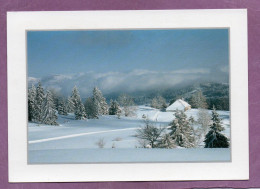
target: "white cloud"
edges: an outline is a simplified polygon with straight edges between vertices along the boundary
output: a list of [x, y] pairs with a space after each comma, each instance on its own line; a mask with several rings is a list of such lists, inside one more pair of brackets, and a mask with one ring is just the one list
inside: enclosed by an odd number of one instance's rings
[[[70, 75], [55, 75], [41, 78], [42, 85], [47, 88], [55, 88], [64, 94], [69, 95], [74, 85], [77, 85], [81, 93], [81, 96], [84, 97], [90, 95], [94, 86], [98, 86], [105, 95], [112, 92], [131, 92], [143, 90], [159, 89], [167, 87], [173, 87], [177, 85], [185, 84], [204, 79], [210, 76], [210, 70], [202, 68], [203, 69], [177, 70], [161, 71], [139, 70], [134, 70], [130, 72], [116, 72], [96, 73], [91, 71], [89, 72], [82, 73]], [[28, 79], [29, 83], [36, 83], [39, 79], [31, 77]]]
[[201, 68], [199, 69], [185, 69], [172, 71], [172, 73], [187, 74], [209, 74], [210, 72], [210, 70], [205, 68]]

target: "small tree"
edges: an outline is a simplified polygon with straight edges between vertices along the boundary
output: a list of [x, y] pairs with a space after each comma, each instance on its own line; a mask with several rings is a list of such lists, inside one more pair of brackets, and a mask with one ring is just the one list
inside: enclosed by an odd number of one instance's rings
[[86, 115], [84, 106], [81, 101], [76, 105], [75, 115], [75, 119], [78, 120], [82, 120], [86, 118], [87, 116]]
[[36, 89], [36, 93], [35, 102], [34, 109], [35, 121], [39, 123], [41, 123], [42, 119], [41, 121], [42, 109], [42, 105], [44, 98], [44, 90], [41, 85], [41, 82], [39, 82], [37, 87]]
[[197, 114], [198, 118], [197, 122], [201, 125], [201, 128], [203, 132], [204, 136], [205, 136], [208, 131], [210, 123], [211, 123], [211, 117], [208, 111], [209, 110], [203, 109], [199, 108], [201, 109], [199, 109]]
[[85, 109], [83, 104], [82, 103], [79, 92], [76, 86], [73, 89], [71, 97], [71, 101], [73, 102], [74, 108], [75, 119], [78, 120], [85, 119], [86, 117]]
[[66, 105], [64, 101], [65, 100], [60, 100], [58, 106], [58, 114], [63, 115], [67, 115], [68, 114]]
[[213, 122], [210, 127], [210, 131], [207, 134], [204, 141], [205, 145], [205, 148], [228, 148], [229, 146], [228, 138], [220, 132], [224, 130], [224, 127], [222, 126], [221, 119], [220, 119], [218, 114], [216, 111], [215, 107], [213, 107], [212, 116], [211, 121], [212, 119], [212, 123]]
[[62, 96], [58, 91], [53, 88], [52, 88], [48, 90], [50, 91], [48, 92], [51, 92], [53, 101], [54, 109], [58, 110], [59, 106], [61, 101], [64, 101]]
[[96, 87], [93, 90], [93, 98], [98, 110], [98, 115], [107, 115], [108, 113], [108, 106], [106, 102], [106, 100], [103, 96], [102, 92]]
[[52, 107], [54, 107], [52, 95], [50, 91], [47, 91], [47, 93], [44, 99], [42, 104], [41, 119], [41, 123], [49, 125], [58, 125], [57, 121], [56, 110]]
[[88, 118], [91, 119], [98, 119], [98, 104], [95, 99], [92, 98], [92, 97], [88, 97], [90, 98], [87, 98], [84, 105], [85, 105], [86, 113]]
[[110, 102], [109, 115], [120, 115], [121, 111], [119, 104], [116, 100], [111, 100]]
[[145, 126], [138, 129], [137, 128], [136, 134], [135, 136], [143, 143], [148, 143], [148, 145], [152, 148], [156, 148], [157, 146], [158, 141], [160, 138], [162, 134], [165, 129], [164, 127], [160, 127], [158, 128], [151, 123], [147, 118], [145, 121], [144, 119]]
[[194, 130], [191, 126], [191, 125], [190, 121], [187, 118], [186, 114], [182, 111], [177, 110], [175, 113], [175, 119], [169, 124], [170, 126], [170, 134], [176, 145], [187, 148], [195, 147], [195, 143], [194, 145], [195, 139], [194, 134]]
[[130, 116], [134, 116], [135, 114], [136, 108], [133, 106], [135, 105], [133, 100], [129, 95], [123, 94], [118, 97], [118, 101], [121, 107], [122, 107], [122, 111], [123, 111], [125, 116], [127, 117]]
[[68, 97], [66, 105], [67, 107], [67, 112], [69, 113], [73, 113], [75, 108], [74, 105], [73, 101], [71, 97]]

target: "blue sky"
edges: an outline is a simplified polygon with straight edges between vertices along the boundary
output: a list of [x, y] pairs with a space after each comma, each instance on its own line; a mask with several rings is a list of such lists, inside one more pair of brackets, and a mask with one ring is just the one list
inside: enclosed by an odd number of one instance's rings
[[193, 74], [201, 75], [204, 69], [204, 73], [203, 80], [209, 79], [215, 81], [228, 82], [229, 44], [229, 38], [228, 29], [179, 29], [177, 30], [116, 30], [82, 31], [29, 31], [27, 34], [27, 43], [28, 73], [29, 77], [45, 79], [56, 75], [70, 76], [79, 74], [96, 73], [100, 74], [105, 73], [129, 74], [138, 70], [143, 70], [147, 73], [161, 72], [162, 75], [171, 72], [181, 74], [185, 69], [186, 75], [189, 71]]

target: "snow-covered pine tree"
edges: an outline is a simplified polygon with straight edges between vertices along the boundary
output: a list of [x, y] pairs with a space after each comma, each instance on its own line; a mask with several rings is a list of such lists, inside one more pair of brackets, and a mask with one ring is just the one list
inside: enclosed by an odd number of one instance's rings
[[119, 104], [116, 100], [112, 100], [112, 98], [110, 102], [109, 115], [117, 115], [121, 113], [121, 110]]
[[194, 131], [190, 124], [189, 120], [188, 120], [186, 115], [184, 112], [184, 111], [177, 110], [175, 113], [175, 119], [169, 124], [170, 128], [170, 134], [176, 145], [187, 148], [191, 148], [195, 146], [194, 143], [195, 142]]
[[93, 96], [94, 102], [95, 100], [98, 104], [98, 114], [101, 115], [107, 115], [108, 113], [108, 106], [106, 102], [106, 100], [103, 96], [101, 91], [96, 87], [94, 87], [93, 92]]
[[222, 126], [221, 119], [220, 119], [218, 114], [216, 111], [215, 107], [213, 105], [212, 117], [211, 119], [213, 123], [211, 124], [210, 129], [206, 136], [204, 141], [205, 145], [205, 148], [228, 148], [229, 146], [228, 138], [223, 134], [220, 132], [224, 130], [224, 127]]
[[58, 110], [60, 102], [61, 101], [63, 101], [63, 97], [62, 96], [58, 91], [53, 88], [47, 90], [49, 90], [49, 92], [51, 92], [54, 106], [55, 111], [56, 110]]
[[67, 115], [68, 114], [67, 109], [66, 103], [65, 103], [63, 99], [59, 100], [58, 104], [59, 102], [58, 107], [58, 114], [63, 115]]
[[76, 86], [73, 89], [71, 97], [72, 103], [73, 101], [74, 109], [75, 119], [79, 120], [84, 119], [87, 117], [85, 111], [84, 105], [82, 103], [79, 92]]
[[37, 87], [36, 90], [35, 104], [34, 111], [35, 118], [35, 122], [37, 122], [41, 123], [42, 119], [41, 120], [42, 110], [42, 105], [44, 97], [45, 93], [44, 95], [44, 90], [41, 85], [41, 82], [39, 82]]
[[87, 98], [84, 104], [86, 112], [87, 118], [92, 119], [98, 119], [98, 108], [97, 106], [99, 105], [95, 105], [94, 99], [92, 97], [88, 97], [90, 98]]
[[35, 103], [36, 93], [36, 89], [34, 85], [32, 85], [32, 86], [28, 91], [28, 121], [34, 121], [35, 119]]
[[56, 110], [54, 108], [54, 104], [51, 92], [49, 91], [47, 91], [47, 93], [44, 99], [43, 99], [41, 115], [41, 123], [49, 125], [58, 125], [57, 121]]
[[93, 117], [94, 118], [98, 119], [100, 114], [99, 113], [100, 108], [100, 104], [97, 99], [92, 97], [93, 105], [92, 113]]
[[87, 118], [84, 105], [83, 106], [82, 102], [79, 102], [77, 106], [76, 104], [75, 115], [75, 119], [78, 120], [86, 119]]
[[69, 113], [73, 113], [74, 111], [74, 107], [75, 109], [74, 104], [71, 97], [68, 97], [66, 105], [67, 107], [67, 112]]

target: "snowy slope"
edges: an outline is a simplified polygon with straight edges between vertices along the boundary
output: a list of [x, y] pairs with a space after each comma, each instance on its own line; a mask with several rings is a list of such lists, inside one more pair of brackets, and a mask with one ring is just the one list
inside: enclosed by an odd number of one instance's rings
[[[28, 123], [29, 155], [29, 163], [40, 163], [83, 162], [120, 162], [157, 161], [161, 162], [172, 161], [228, 161], [230, 158], [230, 149], [209, 150], [204, 148], [200, 149], [147, 149], [135, 148], [139, 146], [137, 140], [134, 136], [136, 129], [143, 125], [143, 120], [142, 116], [145, 115], [154, 122], [155, 125], [160, 126], [167, 126], [174, 118], [173, 112], [162, 112], [153, 108], [145, 106], [138, 106], [136, 117], [122, 117], [119, 119], [115, 116], [101, 116], [100, 119], [80, 120], [75, 120], [73, 115], [63, 116], [59, 116], [58, 119], [60, 126], [54, 126], [40, 125], [33, 123]], [[224, 132], [229, 138], [230, 135], [229, 112], [225, 111], [218, 111], [226, 129]], [[186, 111], [187, 116], [192, 116], [197, 120], [197, 109], [193, 109]], [[97, 147], [96, 142], [103, 138], [105, 142], [104, 150]], [[114, 150], [111, 146], [115, 146]]]

